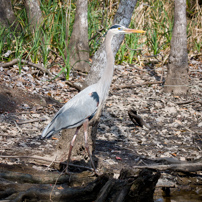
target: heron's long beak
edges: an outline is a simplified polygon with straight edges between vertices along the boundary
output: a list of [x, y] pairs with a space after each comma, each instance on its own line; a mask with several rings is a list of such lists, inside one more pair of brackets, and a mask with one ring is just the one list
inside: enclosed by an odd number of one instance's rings
[[138, 30], [126, 28], [123, 30], [127, 33], [144, 33], [146, 32], [142, 30]]

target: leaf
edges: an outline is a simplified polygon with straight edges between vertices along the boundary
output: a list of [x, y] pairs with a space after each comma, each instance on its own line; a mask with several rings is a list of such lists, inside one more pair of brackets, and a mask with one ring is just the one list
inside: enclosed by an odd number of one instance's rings
[[64, 189], [61, 185], [60, 187], [56, 188], [60, 190]]
[[121, 157], [116, 156], [116, 160], [122, 160]]
[[176, 122], [181, 125], [182, 125], [182, 122], [179, 120], [175, 120], [175, 122]]

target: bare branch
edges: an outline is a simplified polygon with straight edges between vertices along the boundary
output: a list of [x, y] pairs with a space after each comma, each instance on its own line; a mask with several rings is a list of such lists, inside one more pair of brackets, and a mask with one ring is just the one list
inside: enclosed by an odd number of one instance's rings
[[18, 59], [13, 59], [13, 60], [7, 63], [0, 63], [0, 67], [4, 67], [2, 68], [12, 66], [18, 63], [19, 62], [23, 63], [27, 65], [32, 66], [42, 71], [43, 72], [47, 73], [49, 75], [47, 76], [52, 76], [52, 74], [47, 70], [49, 69], [46, 69], [39, 64], [36, 64], [23, 59], [22, 60]]

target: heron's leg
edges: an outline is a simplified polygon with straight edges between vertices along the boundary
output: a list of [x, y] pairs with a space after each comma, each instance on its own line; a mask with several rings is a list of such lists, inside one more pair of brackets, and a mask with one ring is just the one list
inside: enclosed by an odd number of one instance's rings
[[68, 167], [70, 160], [71, 155], [75, 140], [79, 130], [81, 127], [80, 125], [79, 128], [78, 126], [73, 137], [70, 143], [69, 152], [67, 162], [66, 170], [68, 170]]
[[95, 173], [96, 173], [96, 170], [93, 162], [92, 157], [89, 150], [88, 141], [88, 126], [89, 120], [88, 119], [83, 123], [84, 131], [84, 136], [85, 144], [85, 148], [87, 152], [91, 162], [91, 164]]

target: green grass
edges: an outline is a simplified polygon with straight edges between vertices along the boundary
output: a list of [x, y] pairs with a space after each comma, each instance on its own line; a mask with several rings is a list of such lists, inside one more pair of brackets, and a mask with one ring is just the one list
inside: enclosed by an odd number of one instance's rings
[[[70, 13], [70, 18], [66, 18], [66, 5], [63, 5], [63, 1], [54, 0], [52, 1], [42, 0], [41, 9], [43, 14], [44, 20], [43, 24], [36, 30], [34, 34], [30, 32], [30, 28], [28, 22], [25, 9], [21, 1], [13, 0], [17, 18], [22, 28], [22, 32], [17, 32], [16, 30], [6, 29], [0, 29], [0, 60], [6, 62], [7, 62], [15, 58], [26, 59], [36, 63], [43, 63], [44, 67], [47, 68], [51, 66], [51, 62], [57, 58], [53, 51], [58, 53], [63, 59], [63, 63], [60, 64], [61, 72], [65, 72], [67, 80], [71, 68], [69, 64], [69, 54], [66, 47], [66, 27], [69, 23], [68, 36], [68, 41], [70, 38], [74, 21], [76, 7], [74, 3], [68, 6]], [[131, 28], [146, 30], [146, 34], [139, 34], [127, 35], [116, 56], [116, 63], [120, 64], [124, 62], [132, 64], [136, 62], [139, 54], [147, 53], [147, 55], [158, 55], [159, 53], [168, 54], [170, 49], [170, 43], [172, 36], [172, 32], [174, 17], [174, 5], [172, 1], [161, 0], [151, 1], [142, 0], [137, 2], [136, 8], [135, 10], [129, 26]], [[90, 0], [88, 6], [88, 37], [93, 39], [89, 41], [90, 53], [90, 57], [92, 57], [103, 41], [101, 37], [112, 24], [113, 18], [116, 11], [114, 8], [109, 13], [109, 7], [104, 9], [98, 0]], [[188, 35], [188, 44], [189, 52], [201, 52], [202, 46], [202, 36], [200, 31], [202, 28], [201, 18], [202, 14], [201, 8], [194, 13], [192, 18], [188, 17], [187, 19], [188, 23], [187, 29]], [[4, 57], [4, 55], [9, 49], [12, 53], [8, 57]], [[143, 51], [139, 50], [134, 49], [143, 49]], [[98, 31], [102, 29], [99, 33]]]

